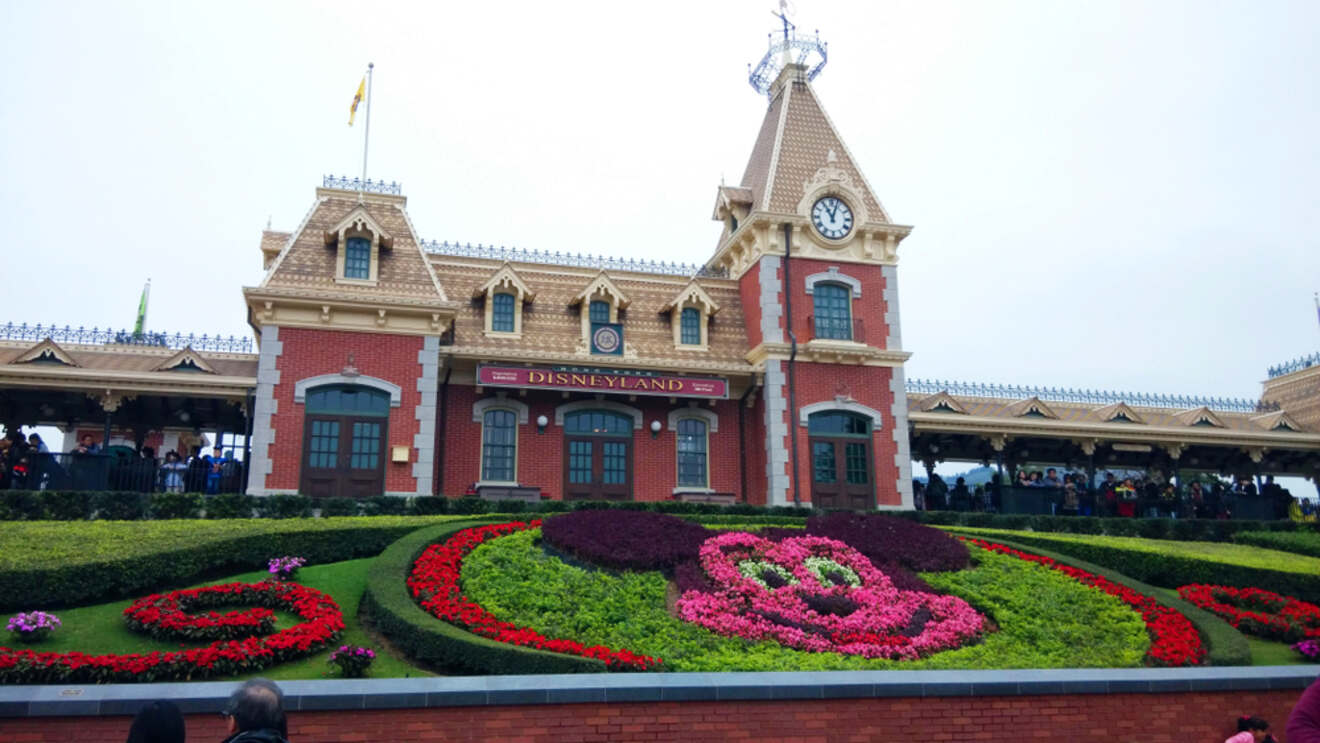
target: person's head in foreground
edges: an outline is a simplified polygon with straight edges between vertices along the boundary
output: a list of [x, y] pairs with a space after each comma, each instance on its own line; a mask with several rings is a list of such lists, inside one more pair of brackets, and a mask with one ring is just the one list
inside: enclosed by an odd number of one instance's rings
[[221, 714], [227, 719], [229, 736], [225, 743], [281, 743], [287, 739], [287, 722], [284, 714], [282, 692], [274, 682], [259, 678], [244, 682], [231, 695]]
[[126, 743], [184, 743], [186, 736], [185, 720], [179, 708], [169, 700], [154, 701], [141, 709], [132, 722]]

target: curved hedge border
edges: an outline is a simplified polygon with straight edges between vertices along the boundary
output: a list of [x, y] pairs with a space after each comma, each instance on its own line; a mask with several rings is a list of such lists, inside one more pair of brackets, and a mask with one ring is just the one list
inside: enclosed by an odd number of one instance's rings
[[0, 610], [79, 606], [102, 601], [135, 596], [165, 588], [195, 582], [204, 576], [265, 568], [270, 555], [294, 554], [304, 557], [311, 564], [332, 562], [375, 555], [401, 537], [417, 529], [417, 524], [384, 524], [377, 526], [366, 520], [336, 528], [318, 520], [309, 524], [307, 530], [292, 529], [237, 535], [176, 549], [80, 564], [53, 564], [41, 567], [0, 570]]
[[[1153, 598], [1160, 604], [1176, 610], [1188, 618], [1201, 634], [1207, 648], [1207, 663], [1214, 666], [1251, 665], [1250, 647], [1245, 637], [1225, 621], [1211, 613], [1201, 609], [1179, 597], [1176, 592], [1145, 583], [1111, 569], [1080, 559], [1044, 548], [997, 537], [992, 537], [994, 542], [1023, 551], [1051, 558], [1059, 563], [1081, 569], [1102, 577]], [[975, 539], [988, 539], [983, 535], [968, 534]]]
[[[1047, 535], [1019, 534], [1009, 537], [1018, 542], [1035, 547], [1042, 547], [1108, 567], [1130, 577], [1171, 589], [1184, 585], [1201, 583], [1259, 588], [1313, 602], [1320, 601], [1320, 575], [1287, 572], [1140, 550], [1128, 549], [1110, 544], [1054, 539]], [[978, 538], [987, 538], [986, 534], [970, 531], [961, 533]], [[1001, 535], [992, 533], [989, 538], [998, 539]]]
[[369, 570], [361, 607], [378, 630], [411, 659], [451, 672], [478, 674], [604, 673], [608, 668], [602, 661], [532, 649], [498, 642], [465, 631], [431, 616], [413, 601], [405, 582], [416, 560], [426, 548], [463, 529], [501, 521], [497, 519], [476, 519], [447, 523], [414, 531], [393, 543], [374, 560]]
[[1320, 557], [1320, 530], [1313, 532], [1274, 532], [1248, 531], [1240, 532], [1234, 535], [1233, 541], [1237, 543], [1316, 557]]

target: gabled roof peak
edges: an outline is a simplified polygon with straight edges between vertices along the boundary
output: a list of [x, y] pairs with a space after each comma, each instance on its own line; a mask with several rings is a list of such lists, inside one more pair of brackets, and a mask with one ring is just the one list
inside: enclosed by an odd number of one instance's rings
[[12, 363], [57, 363], [74, 367], [80, 366], [67, 352], [49, 337], [47, 337], [14, 359]]
[[570, 304], [572, 306], [587, 302], [599, 294], [613, 297], [616, 305], [621, 309], [626, 308], [630, 300], [611, 279], [606, 272], [601, 270], [585, 288], [574, 297]]

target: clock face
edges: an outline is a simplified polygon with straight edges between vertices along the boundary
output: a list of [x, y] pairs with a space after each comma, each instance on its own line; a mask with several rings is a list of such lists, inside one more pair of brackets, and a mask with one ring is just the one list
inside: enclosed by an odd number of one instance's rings
[[815, 227], [824, 237], [835, 240], [843, 238], [851, 231], [853, 224], [853, 215], [847, 204], [836, 196], [825, 196], [818, 200], [814, 205], [811, 212], [812, 221]]

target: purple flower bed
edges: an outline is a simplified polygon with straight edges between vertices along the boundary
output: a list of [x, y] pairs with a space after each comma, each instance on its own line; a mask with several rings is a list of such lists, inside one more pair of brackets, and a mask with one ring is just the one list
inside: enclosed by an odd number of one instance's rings
[[637, 511], [592, 509], [568, 513], [545, 520], [542, 525], [542, 538], [551, 546], [585, 562], [612, 569], [641, 571], [660, 570], [670, 574], [679, 563], [695, 559], [703, 542], [713, 534], [704, 527], [669, 515]]
[[[806, 527], [806, 534], [827, 537], [844, 542], [869, 558], [874, 565], [893, 576], [886, 564], [897, 564], [909, 571], [920, 572], [957, 571], [969, 566], [969, 554], [965, 546], [949, 535], [939, 530], [905, 519], [873, 514], [837, 512], [809, 518]], [[930, 590], [913, 588], [908, 590]]]

